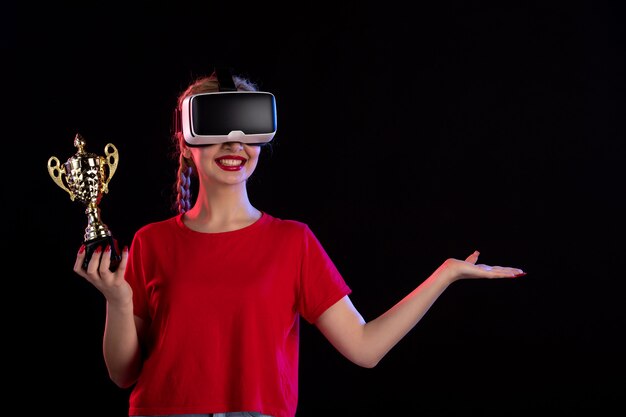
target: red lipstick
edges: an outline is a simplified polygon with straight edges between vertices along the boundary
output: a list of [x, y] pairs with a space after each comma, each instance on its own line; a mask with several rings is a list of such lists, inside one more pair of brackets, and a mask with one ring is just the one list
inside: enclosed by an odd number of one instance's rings
[[244, 166], [247, 160], [241, 156], [233, 155], [225, 155], [215, 159], [216, 164], [223, 170], [228, 171], [237, 171], [241, 170]]

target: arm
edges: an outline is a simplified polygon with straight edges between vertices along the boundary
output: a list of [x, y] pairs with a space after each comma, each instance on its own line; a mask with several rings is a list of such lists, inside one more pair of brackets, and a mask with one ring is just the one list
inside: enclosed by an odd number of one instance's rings
[[103, 340], [103, 354], [110, 377], [115, 384], [123, 388], [127, 388], [136, 382], [142, 365], [140, 345], [140, 337], [145, 326], [142, 319], [133, 315], [132, 289], [124, 277], [128, 255], [128, 249], [124, 248], [121, 262], [114, 273], [109, 270], [111, 251], [106, 249], [103, 253], [96, 249], [85, 271], [81, 266], [85, 256], [84, 250], [81, 246], [74, 267], [74, 271], [95, 286], [106, 297], [106, 319]]
[[317, 319], [316, 325], [328, 340], [347, 358], [358, 365], [369, 368], [373, 367], [417, 324], [447, 287], [456, 280], [472, 278], [512, 278], [525, 275], [521, 269], [509, 267], [490, 266], [476, 263], [479, 253], [475, 252], [465, 260], [448, 259], [429, 277], [415, 289], [390, 309], [372, 321], [366, 323], [347, 296], [343, 298], [328, 309]]

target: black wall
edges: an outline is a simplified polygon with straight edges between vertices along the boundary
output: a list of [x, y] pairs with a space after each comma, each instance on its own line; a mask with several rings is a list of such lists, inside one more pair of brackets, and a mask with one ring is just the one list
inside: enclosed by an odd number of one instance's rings
[[614, 2], [450, 2], [428, 5], [290, 3], [282, 6], [187, 4], [177, 6], [81, 5], [5, 6], [1, 25], [5, 144], [4, 205], [5, 311], [7, 360], [18, 371], [9, 373], [10, 394], [4, 403], [32, 413], [57, 411], [66, 416], [126, 416], [128, 393], [110, 383], [100, 354], [105, 302], [98, 291], [71, 271], [86, 222], [82, 207], [52, 182], [45, 165], [52, 155], [64, 161], [74, 154], [73, 137], [81, 132], [90, 151], [101, 154], [107, 141], [119, 148], [120, 164], [100, 205], [103, 219], [122, 243], [129, 243], [137, 227], [170, 216], [170, 191], [175, 171], [169, 140], [171, 116], [177, 94], [195, 77], [209, 73], [214, 65], [229, 65], [277, 96], [279, 128], [271, 151], [264, 155], [249, 187], [253, 205], [276, 216], [308, 222], [353, 289], [352, 299], [365, 318], [371, 320], [401, 299], [449, 257], [462, 258], [479, 248], [483, 263], [523, 267], [529, 275], [519, 280], [458, 281], [445, 292], [420, 323], [373, 369], [360, 369], [340, 356], [315, 328], [303, 323], [299, 417], [323, 415], [526, 416], [541, 412], [556, 416], [624, 409], [624, 304], [623, 231], [625, 71], [623, 15]]

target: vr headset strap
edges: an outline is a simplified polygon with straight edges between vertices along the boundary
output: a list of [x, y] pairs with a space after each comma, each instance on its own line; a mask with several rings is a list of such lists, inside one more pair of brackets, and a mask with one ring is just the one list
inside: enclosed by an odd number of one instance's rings
[[215, 70], [218, 79], [219, 91], [237, 91], [233, 78], [232, 69], [228, 68], [220, 67], [216, 67]]
[[182, 115], [180, 110], [176, 107], [175, 107], [173, 112], [173, 116], [172, 127], [173, 131], [172, 134], [177, 134], [181, 132], [182, 132], [181, 119]]

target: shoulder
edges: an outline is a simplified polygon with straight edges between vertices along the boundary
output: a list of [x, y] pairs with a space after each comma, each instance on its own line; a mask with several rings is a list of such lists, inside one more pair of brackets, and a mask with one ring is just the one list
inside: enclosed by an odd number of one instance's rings
[[306, 233], [310, 233], [310, 229], [307, 223], [298, 220], [292, 219], [288, 219], [276, 217], [267, 213], [264, 213], [264, 217], [266, 218], [266, 224], [273, 229], [285, 233], [294, 233], [299, 234]]
[[268, 236], [269, 235], [282, 240], [286, 239], [290, 240], [293, 244], [299, 243], [299, 245], [305, 244], [313, 236], [314, 236], [309, 225], [302, 221], [294, 219], [279, 218], [265, 213]]
[[165, 233], [169, 231], [177, 229], [177, 220], [181, 215], [177, 215], [166, 219], [158, 221], [151, 222], [144, 225], [137, 230], [136, 236], [146, 236]]

